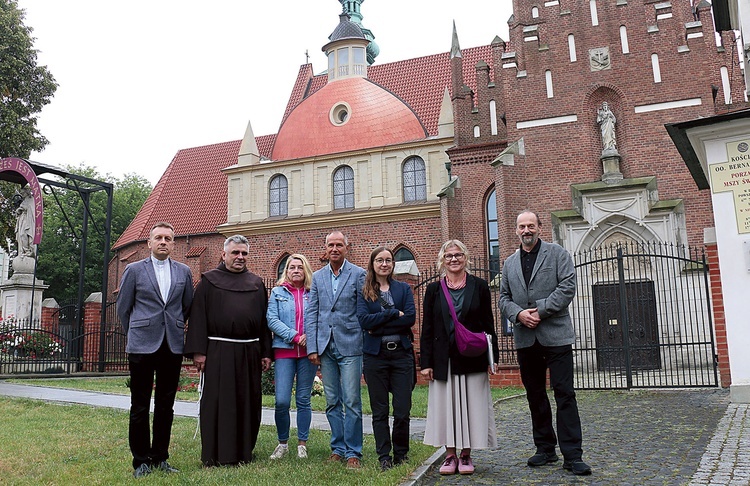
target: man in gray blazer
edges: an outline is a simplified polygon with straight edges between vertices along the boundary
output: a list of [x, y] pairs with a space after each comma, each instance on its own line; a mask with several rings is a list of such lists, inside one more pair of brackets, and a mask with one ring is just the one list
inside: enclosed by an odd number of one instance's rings
[[326, 398], [326, 415], [331, 428], [331, 444], [332, 454], [327, 461], [334, 462], [346, 461], [347, 468], [358, 470], [361, 466], [363, 432], [360, 387], [362, 371], [363, 336], [357, 317], [357, 295], [364, 285], [365, 270], [347, 261], [348, 239], [339, 231], [335, 231], [326, 236], [326, 255], [330, 263], [314, 273], [308, 303], [305, 307], [304, 324], [307, 336], [308, 357], [315, 364], [320, 364]]
[[577, 475], [591, 475], [591, 468], [582, 461], [582, 438], [580, 421], [573, 381], [573, 362], [572, 345], [575, 340], [575, 333], [568, 308], [576, 292], [576, 276], [573, 262], [569, 253], [559, 245], [547, 243], [539, 239], [541, 221], [537, 213], [525, 210], [517, 216], [516, 232], [521, 242], [520, 248], [505, 261], [502, 271], [502, 284], [500, 302], [503, 315], [514, 325], [514, 338], [522, 381], [524, 385], [531, 414], [536, 453], [526, 462], [531, 467], [541, 466], [558, 460], [555, 449], [558, 442], [552, 423], [551, 407], [546, 390], [546, 373], [548, 368], [557, 406], [557, 430], [560, 448], [564, 458], [563, 468]]
[[[147, 241], [151, 254], [148, 258], [128, 265], [123, 274], [117, 298], [117, 311], [127, 338], [126, 350], [129, 362], [131, 399], [129, 431], [129, 444], [133, 457], [134, 477], [139, 478], [147, 475], [155, 468], [168, 472], [179, 472], [167, 462], [173, 415], [173, 407], [179, 380], [184, 342], [184, 330], [193, 297], [193, 284], [191, 271], [186, 265], [174, 261], [169, 257], [174, 248], [174, 229], [169, 223], [157, 223], [151, 230]], [[155, 375], [156, 379], [153, 426], [153, 443], [149, 429], [149, 410]]]

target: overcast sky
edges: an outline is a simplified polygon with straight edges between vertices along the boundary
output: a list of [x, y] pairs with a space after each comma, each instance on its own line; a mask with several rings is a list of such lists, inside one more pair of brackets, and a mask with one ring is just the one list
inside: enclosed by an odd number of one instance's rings
[[[249, 120], [256, 136], [276, 133], [296, 76], [308, 51], [315, 74], [326, 70], [327, 64], [321, 49], [338, 23], [341, 6], [337, 0], [215, 0], [211, 2], [188, 0], [132, 0], [125, 2], [94, 0], [19, 0], [19, 7], [26, 11], [25, 24], [33, 28], [39, 64], [48, 66], [60, 86], [39, 117], [39, 129], [51, 142], [42, 153], [32, 153], [31, 160], [59, 166], [82, 163], [118, 177], [133, 171], [155, 184], [179, 149], [241, 139]], [[367, 0], [362, 4], [363, 25], [372, 31], [381, 50], [375, 64], [379, 64], [450, 51], [452, 23], [455, 19], [462, 49], [489, 44], [496, 35], [508, 40], [507, 19], [512, 15], [511, 0]]]

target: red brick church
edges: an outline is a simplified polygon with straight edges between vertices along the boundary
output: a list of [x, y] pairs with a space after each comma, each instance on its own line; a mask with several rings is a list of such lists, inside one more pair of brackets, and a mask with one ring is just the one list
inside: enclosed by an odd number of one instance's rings
[[[243, 139], [179, 150], [131, 225], [117, 241], [109, 270], [111, 288], [116, 288], [126, 265], [147, 255], [145, 241], [154, 222], [169, 221], [176, 227], [176, 259], [189, 264], [195, 277], [218, 264], [223, 238], [237, 233], [247, 236], [252, 244], [251, 270], [264, 277], [275, 278], [289, 253], [304, 252], [319, 269], [325, 234], [340, 228], [351, 241], [350, 260], [364, 266], [372, 248], [383, 244], [396, 250], [398, 261], [414, 261], [404, 266], [429, 274], [442, 241], [455, 237], [467, 243], [476, 264], [495, 272], [518, 245], [513, 230], [517, 212], [528, 207], [540, 213], [543, 223], [542, 239], [559, 243], [575, 255], [618, 244], [708, 247], [710, 255], [713, 220], [709, 193], [699, 191], [663, 125], [747, 107], [734, 32], [715, 32], [710, 3], [703, 1], [594, 0], [590, 2], [514, 0], [507, 41], [496, 37], [489, 45], [460, 49], [460, 31], [445, 39], [451, 51], [384, 64], [373, 63], [377, 50], [371, 32], [363, 26], [359, 0], [342, 2], [345, 13], [331, 20], [332, 34], [320, 42], [329, 62], [324, 74], [315, 75], [312, 64], [301, 65], [277, 133], [255, 137], [249, 122]], [[690, 332], [676, 324], [659, 299], [669, 286], [658, 282], [642, 259], [629, 266], [632, 282], [651, 281], [655, 300], [652, 330], [658, 348]], [[579, 349], [594, 349], [606, 330], [579, 330]], [[594, 300], [608, 291], [595, 279], [578, 296]], [[684, 358], [663, 355], [641, 369], [651, 370]], [[713, 342], [701, 360], [710, 361], [717, 355]], [[680, 295], [670, 299], [684, 304], [689, 299]], [[605, 359], [596, 351], [600, 369]]]

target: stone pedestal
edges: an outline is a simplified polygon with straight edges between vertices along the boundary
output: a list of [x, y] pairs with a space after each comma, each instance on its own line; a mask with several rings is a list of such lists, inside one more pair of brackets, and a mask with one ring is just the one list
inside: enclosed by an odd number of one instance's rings
[[34, 259], [26, 256], [20, 256], [13, 259], [14, 274], [0, 286], [3, 300], [2, 305], [3, 319], [13, 315], [17, 320], [22, 322], [31, 319], [36, 322], [41, 321], [41, 305], [43, 298], [43, 293], [49, 286], [39, 279], [34, 280]]
[[603, 174], [601, 180], [606, 183], [613, 183], [623, 180], [623, 175], [620, 171], [619, 167], [621, 158], [616, 150], [606, 150], [602, 152], [600, 159], [603, 165]]

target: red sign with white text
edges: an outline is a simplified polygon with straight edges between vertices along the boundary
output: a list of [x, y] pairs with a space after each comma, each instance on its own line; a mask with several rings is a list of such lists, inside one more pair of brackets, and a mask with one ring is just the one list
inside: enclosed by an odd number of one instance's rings
[[41, 242], [43, 227], [43, 201], [41, 187], [33, 170], [25, 160], [11, 157], [0, 159], [0, 172], [11, 171], [18, 173], [26, 180], [29, 185], [34, 201], [34, 213], [35, 227], [33, 243], [37, 245]]

